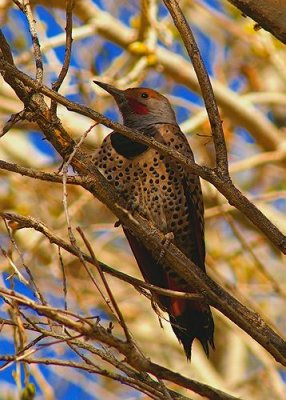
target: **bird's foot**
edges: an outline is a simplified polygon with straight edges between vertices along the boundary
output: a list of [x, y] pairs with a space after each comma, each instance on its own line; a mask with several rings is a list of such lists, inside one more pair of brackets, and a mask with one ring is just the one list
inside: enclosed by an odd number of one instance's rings
[[114, 224], [114, 226], [115, 228], [120, 226], [121, 225], [121, 221], [119, 220], [117, 220]]
[[174, 241], [174, 236], [173, 232], [169, 232], [165, 234], [162, 243], [163, 248], [162, 249], [160, 252], [157, 262], [160, 263], [161, 260], [164, 256], [166, 252], [166, 250], [171, 243], [173, 239]]

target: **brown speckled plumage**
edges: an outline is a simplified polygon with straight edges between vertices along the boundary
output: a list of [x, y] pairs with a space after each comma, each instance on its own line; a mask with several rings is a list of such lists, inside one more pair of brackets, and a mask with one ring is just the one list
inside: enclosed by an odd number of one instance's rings
[[[100, 148], [95, 151], [93, 158], [95, 164], [106, 178], [124, 197], [127, 201], [130, 211], [136, 209], [155, 226], [165, 234], [172, 233], [174, 237], [173, 241], [183, 253], [205, 271], [204, 218], [204, 211], [202, 194], [199, 178], [195, 174], [187, 173], [179, 163], [151, 148], [133, 148], [134, 143], [113, 132], [105, 138]], [[199, 339], [207, 355], [209, 354], [208, 343], [214, 348], [213, 337], [214, 327], [210, 308], [197, 301], [180, 300], [163, 296], [158, 296], [157, 301], [160, 306], [169, 313], [171, 323], [174, 331], [184, 347], [187, 357], [191, 357], [191, 346], [195, 336]], [[150, 253], [128, 230], [123, 228], [145, 280], [162, 287], [191, 292], [192, 288], [165, 265], [160, 261], [156, 260]], [[140, 130], [145, 134], [153, 137], [158, 141], [179, 151], [187, 157], [193, 159], [193, 154], [185, 136], [171, 118], [171, 123], [158, 123], [143, 125]], [[119, 106], [125, 118], [124, 108]], [[145, 91], [150, 89], [133, 89]], [[162, 98], [167, 101], [164, 97], [159, 94]]]
[[[124, 195], [128, 198], [129, 204], [139, 208], [146, 218], [166, 234], [173, 231], [175, 244], [189, 257], [193, 258], [193, 242], [189, 231], [190, 227], [187, 200], [184, 191], [183, 180], [190, 190], [192, 199], [197, 209], [196, 211], [203, 235], [203, 207], [201, 191], [198, 176], [188, 174], [187, 180], [180, 164], [158, 153], [155, 149], [151, 149], [132, 159], [128, 159], [117, 153], [111, 144], [110, 136], [107, 136], [102, 145], [93, 155], [95, 164], [107, 179], [111, 183]], [[184, 136], [177, 127], [172, 125], [162, 124], [157, 127], [157, 132], [154, 137], [158, 141], [175, 148], [189, 157], [194, 158]]]

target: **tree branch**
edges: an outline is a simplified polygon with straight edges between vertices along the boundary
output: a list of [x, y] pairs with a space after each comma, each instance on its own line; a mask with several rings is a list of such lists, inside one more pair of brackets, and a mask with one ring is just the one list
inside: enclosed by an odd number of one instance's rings
[[[203, 396], [213, 400], [238, 400], [237, 398], [219, 390], [185, 377], [181, 375], [150, 361], [146, 358], [133, 346], [131, 346], [129, 342], [125, 342], [117, 338], [111, 334], [105, 329], [97, 324], [87, 323], [84, 319], [76, 320], [76, 314], [73, 318], [70, 316], [66, 316], [64, 310], [56, 309], [51, 307], [43, 306], [24, 296], [16, 294], [12, 291], [0, 288], [0, 295], [9, 300], [12, 300], [19, 304], [34, 310], [39, 314], [45, 316], [61, 325], [63, 325], [67, 328], [79, 333], [86, 338], [93, 339], [112, 347], [116, 349], [126, 357], [128, 363], [138, 371], [148, 372], [157, 377], [178, 384], [183, 387], [191, 390]], [[58, 334], [52, 332], [46, 331], [39, 327], [40, 332], [46, 332], [46, 336], [53, 336]]]
[[[30, 168], [20, 166], [17, 164], [7, 162], [3, 160], [0, 160], [0, 169], [8, 171], [14, 172], [23, 176], [26, 176], [35, 179], [50, 182], [58, 183], [63, 184], [62, 176], [57, 173], [49, 173]], [[82, 186], [85, 178], [80, 176], [67, 176], [67, 183], [75, 185], [79, 185]]]
[[[14, 77], [16, 77], [29, 87], [39, 91], [49, 97], [57, 101], [71, 111], [77, 112], [105, 125], [110, 128], [115, 130], [136, 141], [147, 145], [156, 149], [162, 153], [174, 158], [183, 165], [186, 169], [199, 175], [204, 179], [211, 183], [226, 197], [230, 204], [234, 206], [246, 216], [247, 216], [252, 223], [259, 228], [278, 249], [284, 254], [286, 254], [286, 237], [269, 219], [234, 186], [232, 182], [217, 175], [214, 170], [204, 167], [198, 165], [189, 159], [187, 159], [180, 153], [158, 142], [152, 138], [148, 138], [141, 133], [130, 129], [120, 124], [113, 122], [107, 118], [93, 110], [85, 106], [73, 102], [67, 99], [45, 86], [38, 87], [36, 82], [27, 75], [21, 72], [4, 60], [0, 60], [0, 67], [5, 71], [4, 78], [14, 89], [19, 97], [25, 103], [27, 96], [27, 90], [23, 93], [21, 88], [18, 83], [15, 83]], [[37, 120], [41, 124], [41, 128], [46, 132], [47, 138], [61, 155], [74, 146], [73, 142], [67, 138], [69, 137], [60, 125], [55, 132], [51, 127], [47, 119], [42, 117]], [[47, 110], [43, 104], [34, 104], [34, 110], [38, 112], [42, 108], [43, 115], [47, 115]], [[84, 156], [82, 152], [83, 159], [88, 157], [88, 155]], [[81, 174], [86, 169], [81, 168]], [[31, 103], [26, 103], [29, 108]], [[50, 132], [47, 136], [48, 130]]]
[[278, 39], [283, 43], [286, 44], [286, 29], [285, 25], [286, 13], [286, 3], [282, 0], [262, 0], [258, 1], [254, 0], [227, 0], [240, 10], [243, 14], [247, 15], [255, 21], [264, 29], [270, 32]]
[[[63, 64], [59, 75], [56, 81], [52, 85], [52, 89], [57, 92], [58, 92], [68, 72], [68, 69], [70, 64], [72, 44], [72, 26], [73, 28], [72, 21], [72, 13], [74, 5], [74, 0], [66, 0], [66, 26], [65, 30], [66, 32], [66, 40], [65, 55]], [[52, 100], [50, 109], [52, 114], [56, 113], [57, 106], [57, 102], [53, 101]]]
[[229, 177], [228, 168], [227, 152], [222, 125], [222, 123], [217, 105], [210, 80], [205, 67], [193, 34], [176, 0], [163, 0], [170, 13], [183, 41], [186, 49], [193, 64], [200, 86], [212, 130], [213, 139], [216, 152], [216, 163], [218, 175], [221, 175], [226, 181]]
[[[79, 257], [79, 254], [73, 246], [56, 235], [46, 226], [41, 222], [32, 217], [28, 217], [17, 214], [3, 212], [5, 213], [0, 213], [1, 217], [13, 223], [14, 230], [17, 230], [27, 228], [31, 228], [41, 233], [52, 243], [65, 250], [74, 256]], [[151, 292], [171, 297], [193, 300], [202, 300], [205, 298], [201, 295], [196, 293], [189, 293], [179, 292], [167, 289], [164, 289], [138, 279], [130, 276], [101, 262], [98, 260], [101, 270], [119, 279], [132, 285], [136, 289], [147, 289]], [[84, 260], [96, 267], [95, 262], [90, 256], [81, 251], [81, 255]]]
[[[100, 200], [107, 205], [120, 220], [135, 236], [139, 238], [148, 249], [157, 254], [164, 248], [164, 253], [162, 260], [174, 270], [197, 291], [205, 296], [207, 302], [219, 310], [244, 330], [273, 355], [276, 360], [286, 366], [286, 344], [257, 314], [250, 311], [221, 288], [214, 282], [199, 268], [189, 260], [171, 243], [167, 249], [162, 245], [165, 236], [152, 226], [136, 212], [133, 217], [127, 210], [123, 201], [103, 176], [96, 170], [86, 154], [79, 150], [72, 159], [72, 167], [87, 178], [84, 187]], [[27, 108], [34, 113], [36, 121], [48, 140], [50, 141], [63, 157], [73, 148], [74, 143], [58, 121], [49, 122], [47, 108], [41, 95], [33, 96], [24, 83], [30, 82], [33, 88], [34, 81], [26, 75], [21, 73], [3, 59], [0, 64], [5, 72], [4, 78], [14, 89]], [[240, 208], [247, 209], [248, 205], [247, 201], [235, 187], [225, 185], [211, 170], [190, 164], [179, 153], [173, 152], [168, 148], [162, 147], [154, 141], [149, 141], [152, 146], [177, 159], [193, 170], [198, 170], [211, 178], [213, 182], [220, 182], [222, 185], [221, 192], [230, 190], [234, 197], [230, 199], [233, 203], [238, 201], [243, 203]], [[132, 137], [133, 132], [117, 124], [107, 122], [121, 132]], [[283, 239], [278, 245], [285, 250], [285, 237], [273, 226], [275, 231], [270, 230], [277, 241], [277, 230]], [[266, 223], [265, 231], [269, 232], [269, 221], [260, 212], [262, 220]], [[95, 117], [102, 120], [105, 118], [94, 112], [88, 112]], [[87, 107], [76, 105], [76, 109], [88, 110]], [[143, 143], [148, 143], [145, 137], [141, 138], [138, 132], [138, 136]], [[56, 98], [63, 98], [58, 93]], [[19, 76], [23, 81], [19, 80]]]

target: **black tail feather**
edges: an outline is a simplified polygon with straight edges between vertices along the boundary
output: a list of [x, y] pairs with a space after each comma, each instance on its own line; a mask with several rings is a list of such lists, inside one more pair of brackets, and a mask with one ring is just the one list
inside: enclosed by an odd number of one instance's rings
[[[214, 325], [210, 308], [198, 301], [182, 300], [182, 306], [183, 310], [181, 314], [176, 316], [172, 315], [172, 302], [170, 297], [158, 295], [155, 300], [161, 308], [169, 313], [172, 328], [178, 339], [182, 344], [188, 360], [191, 358], [191, 350], [193, 341], [196, 337], [200, 342], [207, 356], [209, 356], [209, 345], [215, 350], [213, 337], [214, 331]], [[153, 256], [127, 229], [123, 227], [125, 233], [143, 276], [146, 281], [158, 286], [175, 290], [181, 290], [175, 286], [170, 286], [170, 278], [164, 269]]]
[[214, 324], [211, 312], [209, 307], [204, 307], [203, 311], [195, 307], [194, 307], [190, 304], [184, 311], [181, 315], [175, 317], [170, 314], [170, 320], [172, 328], [178, 339], [182, 343], [187, 359], [190, 360], [191, 356], [192, 344], [195, 338], [199, 340], [208, 358], [209, 356], [209, 344], [215, 351], [214, 338]]

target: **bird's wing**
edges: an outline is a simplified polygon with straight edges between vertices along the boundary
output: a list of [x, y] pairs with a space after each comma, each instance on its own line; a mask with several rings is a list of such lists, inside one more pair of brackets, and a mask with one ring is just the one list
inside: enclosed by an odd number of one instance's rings
[[[123, 227], [124, 232], [142, 274], [146, 282], [148, 282], [156, 286], [163, 288], [169, 288], [168, 279], [166, 272], [153, 255], [143, 245], [127, 228]], [[170, 303], [170, 298], [168, 297], [157, 295], [159, 296], [155, 296], [157, 302], [163, 310], [168, 310]]]
[[205, 251], [204, 228], [204, 214], [203, 201], [201, 189], [200, 182], [198, 177], [187, 173], [184, 178], [183, 184], [188, 207], [190, 224], [191, 224], [191, 230], [192, 240], [194, 244], [192, 253], [191, 258], [194, 263], [202, 269], [205, 270]]
[[[197, 265], [202, 269], [205, 270], [205, 252], [204, 229], [204, 207], [200, 179], [196, 174], [186, 171], [184, 167], [179, 163], [175, 161], [172, 161], [174, 168], [180, 172], [180, 177], [183, 186], [188, 209], [189, 221], [190, 221], [189, 230], [189, 234], [190, 238], [189, 243], [186, 247], [186, 243], [175, 242], [178, 247]], [[189, 159], [194, 160], [193, 153], [185, 136], [178, 127], [177, 129], [171, 129], [167, 131], [168, 133], [164, 133], [164, 143], [173, 148], [181, 152], [186, 157]]]

